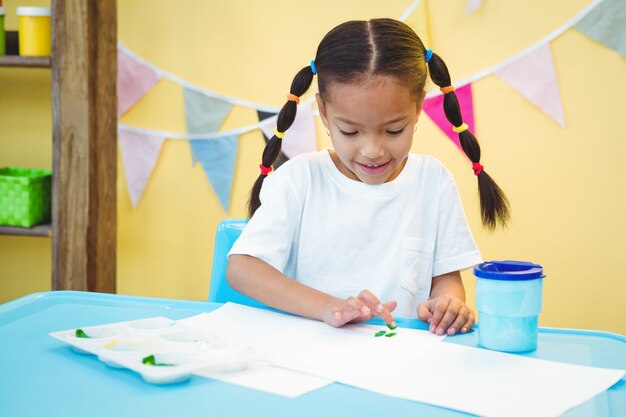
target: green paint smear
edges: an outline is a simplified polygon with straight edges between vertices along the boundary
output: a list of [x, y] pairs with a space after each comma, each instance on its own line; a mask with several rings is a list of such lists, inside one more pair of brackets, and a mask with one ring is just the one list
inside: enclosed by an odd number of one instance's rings
[[75, 334], [76, 337], [79, 338], [90, 338], [83, 330], [79, 328], [80, 329], [76, 329]]
[[398, 327], [397, 326], [393, 326], [390, 324], [386, 324], [386, 325], [390, 330], [394, 330]]
[[147, 365], [156, 366], [173, 366], [173, 364], [157, 363], [156, 362], [154, 355], [150, 355], [148, 356], [147, 356], [142, 359], [142, 363]]
[[392, 333], [385, 334], [385, 337], [392, 337], [398, 334], [394, 332], [390, 332]]
[[386, 331], [384, 330], [382, 330], [375, 333], [374, 337], [378, 337], [382, 336], [386, 334]]

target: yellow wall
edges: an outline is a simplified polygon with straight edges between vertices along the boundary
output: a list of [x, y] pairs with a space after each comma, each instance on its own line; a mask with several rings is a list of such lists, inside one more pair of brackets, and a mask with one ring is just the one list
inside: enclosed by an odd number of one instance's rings
[[[508, 231], [489, 234], [480, 228], [475, 179], [465, 159], [425, 115], [415, 136], [414, 151], [435, 154], [455, 174], [472, 229], [485, 259], [522, 259], [543, 263], [547, 274], [541, 325], [609, 330], [626, 334], [626, 283], [621, 263], [626, 247], [626, 135], [620, 125], [623, 113], [620, 99], [626, 95], [626, 63], [618, 54], [572, 29], [551, 43], [567, 125], [563, 129], [494, 75], [473, 84], [476, 124], [484, 155], [482, 162], [508, 194], [513, 206], [513, 220]], [[332, 27], [344, 20], [399, 16], [412, 1], [381, 2], [375, 0], [344, 2], [321, 0], [314, 2], [225, 0], [184, 2], [186, 7], [161, 0], [118, 1], [119, 40], [152, 63], [188, 81], [230, 96], [280, 106], [294, 73], [312, 59], [319, 40]], [[257, 174], [263, 139], [258, 131], [241, 136], [230, 212], [224, 212], [199, 165], [192, 168], [188, 142], [166, 141], [145, 194], [136, 209], [131, 208], [120, 159], [118, 185], [118, 293], [192, 299], [207, 299], [215, 226], [224, 218], [244, 216], [248, 190]], [[536, 42], [577, 13], [589, 0], [486, 2], [482, 8], [466, 17], [463, 0], [424, 0], [409, 21], [424, 41], [445, 58], [456, 80], [497, 63]], [[0, 70], [0, 165], [50, 166], [49, 74], [41, 70]], [[31, 292], [49, 289], [50, 244], [46, 239], [0, 237], [0, 302]], [[127, 124], [172, 131], [185, 131], [181, 87], [164, 80], [121, 120]], [[223, 129], [247, 125], [257, 121], [254, 109], [234, 108]], [[474, 282], [470, 274], [464, 273], [471, 306], [474, 302]], [[325, 136], [319, 135], [319, 147], [330, 146]], [[4, 0], [9, 12], [17, 1]], [[28, 145], [36, 137], [37, 146]]]

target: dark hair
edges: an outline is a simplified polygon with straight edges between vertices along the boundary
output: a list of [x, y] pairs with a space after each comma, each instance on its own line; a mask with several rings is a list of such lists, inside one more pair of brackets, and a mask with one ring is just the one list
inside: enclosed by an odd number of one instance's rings
[[[416, 98], [420, 97], [424, 89], [427, 73], [429, 73], [433, 82], [440, 87], [452, 86], [448, 69], [441, 57], [433, 53], [427, 65], [425, 59], [426, 49], [416, 33], [405, 23], [391, 19], [374, 19], [369, 21], [349, 21], [334, 28], [323, 38], [317, 50], [315, 61], [318, 77], [319, 92], [323, 100], [329, 100], [329, 85], [333, 83], [357, 83], [373, 75], [391, 76], [401, 80], [411, 88], [411, 92]], [[501, 189], [479, 164], [481, 152], [477, 139], [468, 129], [458, 134], [462, 148], [471, 161], [478, 179], [482, 224], [493, 231], [498, 225], [505, 226], [509, 218], [510, 210], [508, 200]], [[456, 128], [464, 124], [456, 95], [453, 91], [444, 94], [444, 111], [447, 118]], [[299, 70], [292, 83], [290, 93], [299, 97], [307, 91], [311, 84], [314, 74], [311, 65]], [[294, 121], [297, 109], [296, 103], [288, 100], [278, 114], [277, 130], [284, 133]], [[267, 144], [262, 156], [262, 166], [269, 167], [274, 164], [280, 152], [281, 139], [274, 135]], [[262, 184], [266, 174], [262, 173], [257, 179], [252, 189], [249, 204], [249, 217], [261, 206], [259, 196]]]

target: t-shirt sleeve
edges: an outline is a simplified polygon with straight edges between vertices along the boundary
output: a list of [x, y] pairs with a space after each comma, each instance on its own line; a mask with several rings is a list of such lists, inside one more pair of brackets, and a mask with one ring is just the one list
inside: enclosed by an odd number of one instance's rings
[[456, 185], [453, 179], [450, 175], [443, 185], [440, 193], [437, 235], [433, 265], [433, 276], [437, 276], [454, 271], [466, 269], [482, 262], [482, 258], [469, 228]]
[[290, 254], [295, 231], [300, 218], [300, 205], [286, 174], [283, 170], [288, 167], [284, 164], [281, 169], [265, 179], [260, 194], [261, 205], [250, 220], [233, 246], [228, 255], [237, 254], [243, 254], [255, 257], [264, 261], [283, 273]]

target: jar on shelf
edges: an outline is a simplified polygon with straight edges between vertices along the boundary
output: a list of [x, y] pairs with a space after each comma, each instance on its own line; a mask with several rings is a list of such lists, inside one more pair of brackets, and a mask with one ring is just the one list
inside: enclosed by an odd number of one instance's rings
[[44, 7], [17, 7], [19, 42], [19, 55], [24, 56], [50, 56], [51, 52], [51, 9]]

